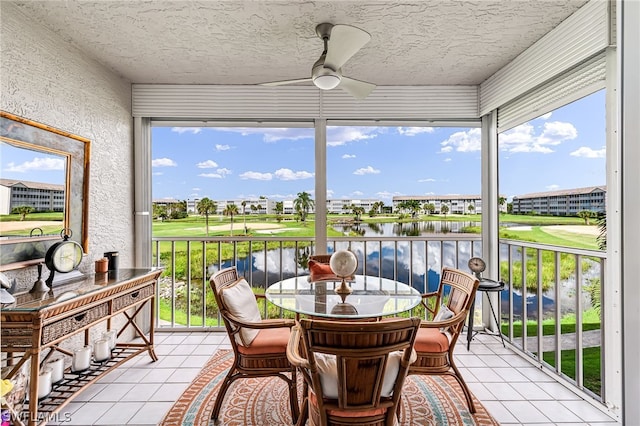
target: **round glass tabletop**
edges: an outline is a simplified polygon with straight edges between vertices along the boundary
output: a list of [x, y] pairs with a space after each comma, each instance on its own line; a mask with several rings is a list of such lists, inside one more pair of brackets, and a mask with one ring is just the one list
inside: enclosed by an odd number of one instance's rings
[[338, 318], [367, 318], [398, 314], [410, 310], [419, 304], [421, 300], [421, 294], [415, 289], [403, 283], [389, 279], [371, 276], [356, 275], [354, 280], [346, 282], [351, 290], [351, 294], [339, 294], [334, 291], [341, 286], [341, 281], [324, 281], [310, 282], [308, 276], [300, 276], [287, 279], [272, 284], [266, 291], [266, 298], [275, 305], [284, 309], [298, 313], [317, 317]]

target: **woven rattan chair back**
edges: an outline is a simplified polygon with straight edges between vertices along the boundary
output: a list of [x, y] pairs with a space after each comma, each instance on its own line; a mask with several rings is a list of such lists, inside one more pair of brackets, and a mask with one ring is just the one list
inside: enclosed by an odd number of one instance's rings
[[[409, 374], [434, 375], [451, 375], [456, 379], [462, 388], [470, 410], [473, 414], [475, 410], [470, 392], [460, 372], [455, 364], [454, 351], [458, 338], [464, 327], [471, 306], [474, 300], [479, 281], [476, 277], [461, 270], [445, 267], [442, 272], [438, 290], [435, 292], [423, 294], [423, 303], [427, 309], [432, 314], [429, 320], [422, 321], [416, 342], [415, 348], [418, 358], [409, 368]], [[444, 305], [453, 313], [452, 317], [438, 321], [432, 321]]]
[[[353, 425], [380, 426], [395, 424], [397, 408], [403, 385], [413, 353], [413, 347], [420, 322], [420, 318], [409, 318], [375, 322], [347, 322], [312, 319], [301, 319], [298, 326], [294, 328], [288, 351], [292, 363], [299, 366], [306, 383], [312, 392], [307, 392], [300, 421], [304, 422], [308, 410], [310, 425], [342, 425], [346, 422]], [[327, 377], [327, 371], [321, 371], [320, 364], [327, 364], [327, 358], [335, 361], [335, 370], [332, 374], [337, 374], [337, 396], [329, 396], [324, 393], [321, 378], [323, 374]], [[391, 396], [383, 396], [383, 384], [387, 366], [389, 357], [394, 358], [399, 367]], [[391, 380], [395, 379], [391, 372]]]
[[[240, 278], [235, 266], [218, 271], [210, 279], [210, 286], [213, 292], [221, 316], [225, 325], [234, 354], [234, 361], [218, 392], [211, 418], [217, 421], [224, 397], [231, 383], [238, 379], [254, 377], [261, 377], [272, 376], [279, 377], [287, 383], [289, 390], [289, 396], [292, 415], [292, 423], [296, 423], [299, 413], [297, 389], [296, 370], [287, 359], [286, 346], [288, 335], [284, 338], [284, 342], [280, 349], [273, 349], [274, 345], [269, 345], [270, 341], [264, 342], [270, 349], [266, 351], [254, 348], [262, 344], [264, 339], [256, 338], [249, 348], [241, 347], [236, 339], [236, 335], [242, 327], [259, 329], [261, 333], [265, 330], [271, 329], [292, 328], [296, 322], [292, 320], [264, 320], [254, 324], [240, 323], [238, 318], [231, 313], [225, 303], [222, 293], [225, 289], [235, 284]], [[264, 298], [264, 295], [256, 295], [257, 298]]]

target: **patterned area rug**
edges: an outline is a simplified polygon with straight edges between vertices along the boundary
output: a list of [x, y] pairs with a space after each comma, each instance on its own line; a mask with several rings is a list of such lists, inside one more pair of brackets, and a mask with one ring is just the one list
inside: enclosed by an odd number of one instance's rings
[[[425, 425], [442, 426], [465, 425], [499, 425], [474, 396], [477, 413], [473, 415], [468, 412], [462, 392], [455, 379], [445, 376], [437, 377], [413, 376], [406, 378], [401, 401], [401, 425]], [[260, 378], [258, 379], [241, 379], [231, 385], [221, 409], [220, 424], [234, 426], [279, 426], [291, 424], [291, 417], [288, 402], [288, 394], [285, 382], [277, 378]], [[233, 353], [229, 350], [219, 350], [207, 363], [161, 422], [162, 426], [207, 426], [214, 425], [210, 418], [220, 384], [233, 360]]]

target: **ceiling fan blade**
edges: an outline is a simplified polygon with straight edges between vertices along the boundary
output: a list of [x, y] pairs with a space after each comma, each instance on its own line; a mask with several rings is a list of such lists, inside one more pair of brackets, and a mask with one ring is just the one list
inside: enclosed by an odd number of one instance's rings
[[375, 89], [376, 85], [374, 84], [349, 78], [343, 76], [341, 82], [338, 87], [344, 90], [354, 97], [358, 99], [364, 99]]
[[359, 28], [347, 25], [336, 25], [332, 27], [327, 49], [324, 66], [336, 70], [340, 69], [354, 54], [370, 41], [371, 37], [369, 33]]
[[271, 82], [261, 83], [259, 83], [259, 85], [266, 86], [280, 86], [285, 85], [312, 81], [312, 79], [310, 78], [303, 78], [305, 79], [288, 80]]

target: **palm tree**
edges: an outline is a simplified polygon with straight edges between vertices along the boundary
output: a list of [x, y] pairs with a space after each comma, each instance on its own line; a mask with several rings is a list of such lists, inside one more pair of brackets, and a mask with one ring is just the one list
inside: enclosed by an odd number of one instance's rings
[[244, 232], [245, 236], [247, 234], [246, 219], [246, 208], [247, 202], [248, 201], [244, 200], [241, 202], [242, 208], [243, 220]]
[[209, 236], [209, 225], [208, 227], [209, 214], [216, 211], [217, 207], [217, 203], [206, 197], [201, 199], [198, 203], [197, 208], [198, 213], [205, 216], [206, 231], [206, 235]]
[[32, 213], [35, 209], [31, 206], [20, 206], [13, 209], [15, 213], [20, 215], [20, 221], [24, 221], [27, 215], [27, 214]]
[[577, 213], [577, 216], [581, 218], [585, 221], [585, 225], [589, 225], [590, 223], [590, 218], [595, 217], [596, 217], [596, 214], [593, 212], [589, 210], [582, 210]]
[[445, 218], [448, 213], [449, 211], [449, 206], [447, 204], [443, 204], [441, 207], [441, 213], [445, 215]]
[[308, 213], [310, 209], [314, 207], [314, 202], [311, 198], [310, 194], [306, 192], [301, 192], [297, 194], [297, 198], [294, 201], [294, 207], [300, 215], [302, 222], [305, 222]]
[[282, 219], [282, 217], [284, 210], [284, 203], [281, 201], [275, 203], [275, 208], [274, 208], [276, 215], [276, 219], [279, 223]]
[[473, 204], [469, 204], [467, 208], [470, 214], [474, 214], [473, 213], [475, 210], [475, 206]]
[[507, 200], [504, 196], [500, 196], [499, 198], [498, 196], [498, 202], [500, 207], [504, 205], [507, 201]]
[[421, 206], [420, 202], [417, 200], [407, 200], [404, 207], [411, 211], [412, 218], [415, 218], [422, 207]]
[[230, 216], [231, 221], [230, 232], [230, 236], [233, 236], [233, 216], [239, 213], [239, 209], [238, 208], [235, 204], [231, 203], [232, 204], [227, 204], [223, 212], [223, 215], [228, 216]]
[[425, 205], [423, 207], [424, 211], [429, 215], [433, 215], [436, 209], [434, 204], [432, 203], [425, 203]]

